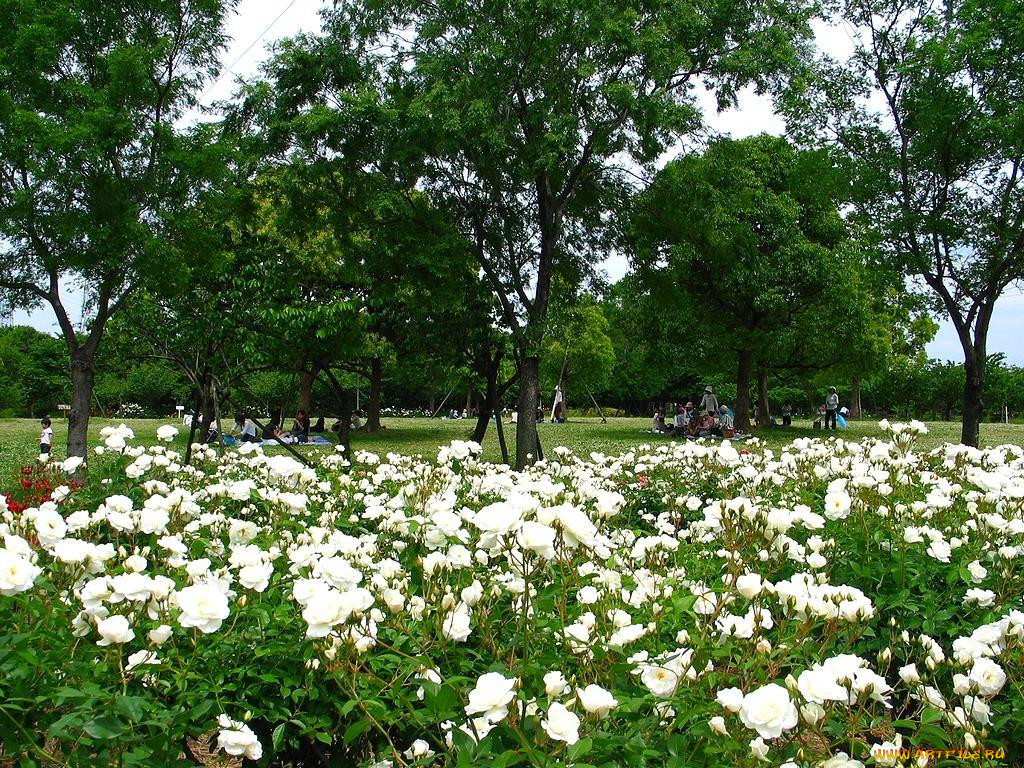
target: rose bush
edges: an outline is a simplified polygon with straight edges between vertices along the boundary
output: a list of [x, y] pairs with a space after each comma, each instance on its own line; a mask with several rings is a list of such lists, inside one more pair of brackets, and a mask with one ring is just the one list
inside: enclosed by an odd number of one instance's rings
[[[167, 448], [134, 446], [130, 429], [108, 429], [99, 453], [74, 471], [85, 485], [31, 506], [0, 504], [0, 757], [57, 765], [190, 765], [187, 737], [207, 737], [212, 748], [259, 765], [811, 766], [917, 765], [959, 762], [955, 750], [978, 750], [978, 764], [1019, 760], [1024, 736], [1024, 582], [1016, 561], [1024, 552], [1024, 451], [1012, 445], [983, 451], [950, 445], [920, 456], [913, 450], [918, 425], [891, 425], [889, 441], [797, 440], [784, 451], [701, 442], [638, 447], [626, 455], [578, 457], [563, 449], [524, 473], [479, 462], [473, 443], [453, 443], [433, 461], [395, 455], [318, 455], [316, 469], [247, 444], [225, 456], [199, 445], [191, 467]], [[931, 759], [917, 749], [954, 750]]]

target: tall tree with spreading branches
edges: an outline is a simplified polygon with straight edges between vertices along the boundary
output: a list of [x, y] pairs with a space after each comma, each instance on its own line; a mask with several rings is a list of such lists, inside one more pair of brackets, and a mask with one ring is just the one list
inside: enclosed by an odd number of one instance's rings
[[445, 2], [392, 0], [341, 6], [326, 18], [326, 34], [339, 45], [358, 49], [362, 58], [374, 61], [385, 88], [426, 151], [422, 182], [458, 221], [499, 304], [502, 323], [512, 335], [519, 377], [516, 465], [523, 467], [539, 453], [535, 417], [539, 395], [539, 370], [554, 277], [579, 278], [591, 269], [606, 245], [607, 225], [636, 166], [650, 167], [668, 145], [700, 125], [694, 90], [699, 84], [712, 88], [723, 105], [732, 102], [739, 87], [752, 82], [762, 89], [798, 58], [795, 42], [806, 35], [810, 3], [725, 0], [697, 3], [680, 0], [528, 0]]
[[927, 287], [936, 309], [949, 317], [963, 348], [965, 375], [961, 442], [977, 446], [982, 416], [988, 335], [996, 302], [1008, 287], [1024, 278], [1024, 106], [1024, 5], [1015, 1], [847, 0], [839, 4], [840, 17], [854, 43], [853, 53], [843, 61], [823, 54], [780, 103], [794, 134], [809, 143], [827, 142], [843, 150], [858, 181], [857, 212], [879, 232], [890, 260]]
[[[67, 453], [84, 456], [96, 354], [108, 322], [147, 277], [168, 271], [160, 241], [167, 211], [190, 195], [203, 170], [190, 151], [190, 138], [174, 128], [174, 123], [195, 101], [199, 88], [215, 70], [224, 41], [222, 22], [235, 0], [1, 0], [0, 5], [0, 171], [0, 284], [3, 303], [27, 308], [50, 305], [70, 355], [72, 393]], [[86, 308], [80, 329], [74, 325], [78, 301]], [[74, 289], [85, 295], [69, 308], [68, 295]]]

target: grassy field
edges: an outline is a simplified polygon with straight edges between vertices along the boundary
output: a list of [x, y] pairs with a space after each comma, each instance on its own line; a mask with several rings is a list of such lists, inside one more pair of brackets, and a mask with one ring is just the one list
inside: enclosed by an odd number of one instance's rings
[[[543, 449], [547, 451], [562, 444], [584, 456], [594, 451], [612, 454], [624, 452], [641, 443], [666, 440], [644, 432], [651, 422], [645, 418], [627, 418], [611, 419], [604, 425], [596, 418], [582, 418], [563, 425], [539, 424]], [[432, 456], [440, 445], [470, 436], [474, 422], [419, 418], [384, 419], [385, 430], [377, 435], [354, 434], [353, 447], [383, 454], [390, 451]], [[19, 468], [34, 461], [37, 454], [38, 422], [26, 419], [0, 419], [0, 488], [7, 487]], [[1024, 424], [987, 424], [982, 426], [981, 438], [984, 445], [1011, 443], [1024, 445]], [[780, 446], [800, 436], [819, 436], [823, 433], [810, 430], [810, 422], [797, 422], [793, 428], [767, 430], [755, 432], [771, 446]], [[948, 441], [958, 441], [960, 425], [954, 422], [929, 423], [930, 432], [922, 441], [923, 446], [932, 447]], [[156, 443], [156, 429], [169, 420], [127, 420], [127, 424], [135, 431], [137, 440], [144, 444]], [[850, 428], [839, 432], [842, 437], [855, 439], [881, 435], [875, 419], [850, 423]], [[66, 422], [54, 421], [54, 452], [57, 457], [65, 456]], [[494, 461], [501, 460], [496, 433], [492, 426], [485, 440], [485, 458]], [[100, 428], [114, 422], [94, 418], [89, 425], [92, 442], [98, 442]], [[504, 425], [510, 450], [514, 450], [515, 425]], [[188, 435], [184, 427], [175, 442], [176, 447], [183, 450]]]

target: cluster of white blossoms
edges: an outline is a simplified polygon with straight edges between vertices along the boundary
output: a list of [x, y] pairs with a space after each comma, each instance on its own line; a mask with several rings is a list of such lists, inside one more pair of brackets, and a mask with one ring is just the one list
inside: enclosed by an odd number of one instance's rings
[[[941, 722], [951, 740], [969, 745], [1000, 736], [990, 728], [1024, 657], [1024, 587], [1016, 561], [1024, 552], [1024, 451], [1010, 446], [982, 451], [949, 445], [924, 456], [913, 453], [919, 425], [889, 425], [893, 441], [798, 440], [784, 450], [700, 442], [638, 447], [622, 455], [579, 457], [562, 448], [526, 472], [480, 462], [476, 443], [454, 442], [430, 461], [391, 454], [322, 455], [316, 468], [248, 444], [225, 455], [198, 445], [192, 466], [169, 447], [133, 447], [128, 427], [105, 428], [103, 450], [115, 453], [117, 473], [89, 489], [103, 497], [82, 505], [76, 492], [17, 514], [0, 505], [0, 599], [49, 600], [69, 609], [68, 634], [100, 653], [124, 654], [118, 686], [142, 696], [175, 673], [169, 650], [231, 637], [235, 623], [281, 622], [314, 679], [381, 680], [418, 728], [413, 738], [375, 741], [379, 761], [437, 763], [467, 741], [531, 738], [540, 752], [553, 756], [595, 734], [667, 738], [698, 719], [724, 746], [724, 765], [753, 759], [787, 766], [889, 764], [886, 749], [904, 744], [904, 734], [879, 738], [871, 722]], [[908, 633], [896, 589], [917, 600], [914, 588], [899, 583], [927, 571], [920, 584], [950, 589], [965, 634], [936, 640], [918, 628]], [[226, 753], [258, 760], [265, 749], [248, 725], [220, 716], [218, 744]], [[458, 702], [439, 723], [428, 720], [442, 688]], [[859, 569], [868, 557], [892, 571], [865, 575]], [[167, 426], [158, 437], [173, 440], [175, 428]], [[948, 603], [921, 608], [937, 614]]]

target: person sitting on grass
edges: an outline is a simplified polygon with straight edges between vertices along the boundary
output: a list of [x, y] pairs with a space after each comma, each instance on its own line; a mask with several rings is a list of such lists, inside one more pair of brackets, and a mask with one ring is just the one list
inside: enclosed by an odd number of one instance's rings
[[297, 443], [305, 443], [309, 441], [310, 429], [310, 421], [308, 413], [304, 409], [299, 409], [292, 425], [291, 436]]
[[734, 430], [734, 414], [728, 406], [722, 404], [719, 408], [719, 425], [722, 430]]
[[240, 442], [250, 442], [255, 443], [260, 441], [257, 435], [257, 428], [254, 422], [245, 414], [238, 414], [235, 419], [236, 430], [240, 434], [238, 438]]
[[679, 405], [677, 408], [675, 418], [675, 434], [680, 437], [685, 436], [690, 419], [690, 415], [683, 405]]
[[276, 438], [280, 438], [282, 433], [280, 427], [277, 425], [276, 420], [271, 420], [264, 427], [262, 436], [264, 440], [273, 440]]

